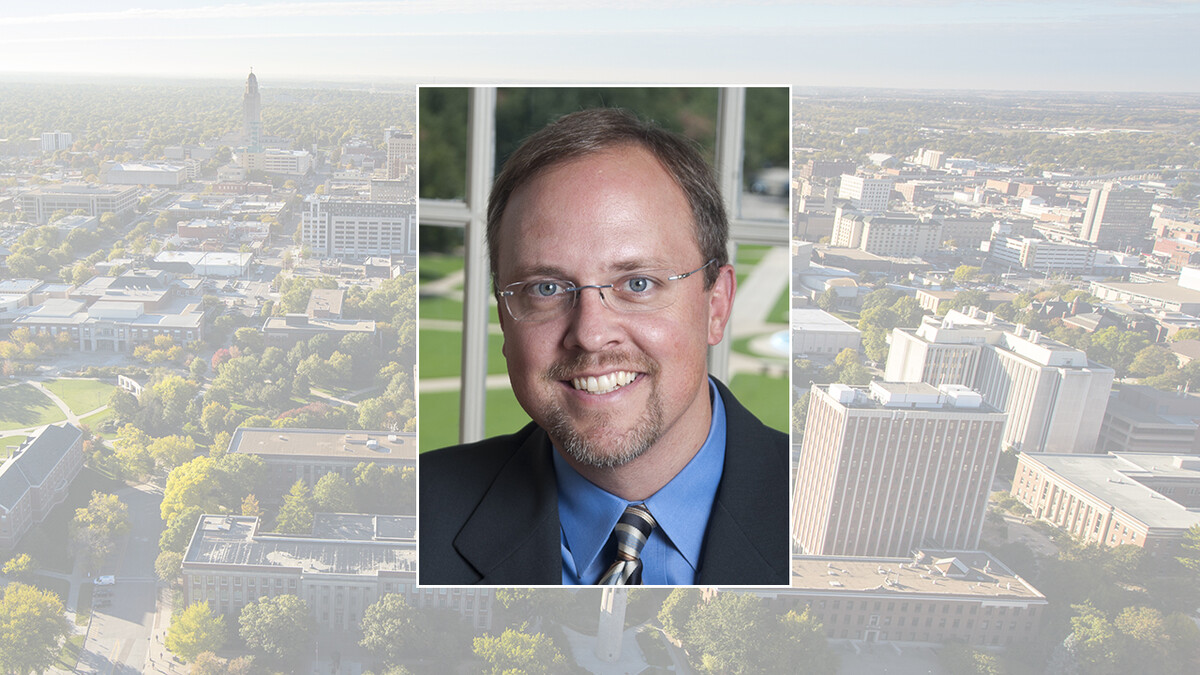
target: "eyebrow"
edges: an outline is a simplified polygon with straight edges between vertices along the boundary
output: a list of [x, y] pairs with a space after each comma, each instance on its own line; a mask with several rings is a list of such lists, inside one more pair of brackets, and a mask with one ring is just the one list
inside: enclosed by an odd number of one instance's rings
[[[518, 283], [535, 279], [552, 279], [576, 282], [575, 276], [556, 266], [550, 265], [533, 265], [521, 271], [515, 275], [516, 281], [510, 283]], [[603, 274], [620, 273], [647, 270], [672, 270], [671, 266], [663, 262], [641, 258], [633, 258], [612, 263]]]

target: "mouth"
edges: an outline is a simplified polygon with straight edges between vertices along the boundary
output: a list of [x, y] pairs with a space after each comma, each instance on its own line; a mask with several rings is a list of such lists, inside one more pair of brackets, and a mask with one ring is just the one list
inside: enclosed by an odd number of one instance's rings
[[607, 394], [630, 384], [638, 378], [638, 373], [629, 371], [617, 371], [596, 376], [584, 376], [572, 378], [570, 381], [574, 389], [596, 395]]

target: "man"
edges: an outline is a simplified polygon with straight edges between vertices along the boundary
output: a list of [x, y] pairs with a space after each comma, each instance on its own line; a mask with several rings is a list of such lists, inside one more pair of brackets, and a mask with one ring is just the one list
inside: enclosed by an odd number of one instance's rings
[[706, 349], [723, 338], [737, 284], [726, 254], [728, 223], [712, 173], [691, 143], [618, 110], [601, 109], [569, 114], [533, 135], [509, 159], [493, 185], [488, 210], [488, 243], [509, 375], [517, 399], [534, 422], [517, 433], [420, 456], [419, 582], [427, 585], [601, 583], [786, 585], [788, 581], [787, 436], [764, 427], [706, 372]]

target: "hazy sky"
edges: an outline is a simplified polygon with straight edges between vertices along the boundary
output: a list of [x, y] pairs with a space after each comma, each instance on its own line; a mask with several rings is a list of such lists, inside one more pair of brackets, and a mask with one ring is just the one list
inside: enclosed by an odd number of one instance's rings
[[293, 79], [462, 82], [493, 81], [773, 83], [824, 86], [885, 86], [928, 88], [1200, 91], [1200, 0], [1062, 1], [853, 0], [846, 2], [618, 0], [567, 2], [563, 0], [365, 0], [361, 1], [193, 0], [127, 2], [0, 0], [0, 76], [18, 73], [74, 73], [225, 78], [241, 76], [252, 66], [264, 85]]

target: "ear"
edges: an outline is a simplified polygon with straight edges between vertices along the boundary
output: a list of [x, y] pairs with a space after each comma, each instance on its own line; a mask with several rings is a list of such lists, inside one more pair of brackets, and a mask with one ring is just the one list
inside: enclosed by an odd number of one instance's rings
[[503, 304], [503, 300], [496, 296], [497, 302], [498, 321], [505, 339], [502, 342], [502, 347], [501, 351], [503, 356], [507, 359], [506, 349], [507, 345], [506, 318], [506, 313]]
[[708, 291], [710, 304], [709, 308], [708, 345], [717, 345], [723, 338], [726, 325], [731, 315], [733, 302], [736, 289], [736, 277], [732, 265], [727, 264], [719, 268], [717, 277], [713, 285]]

